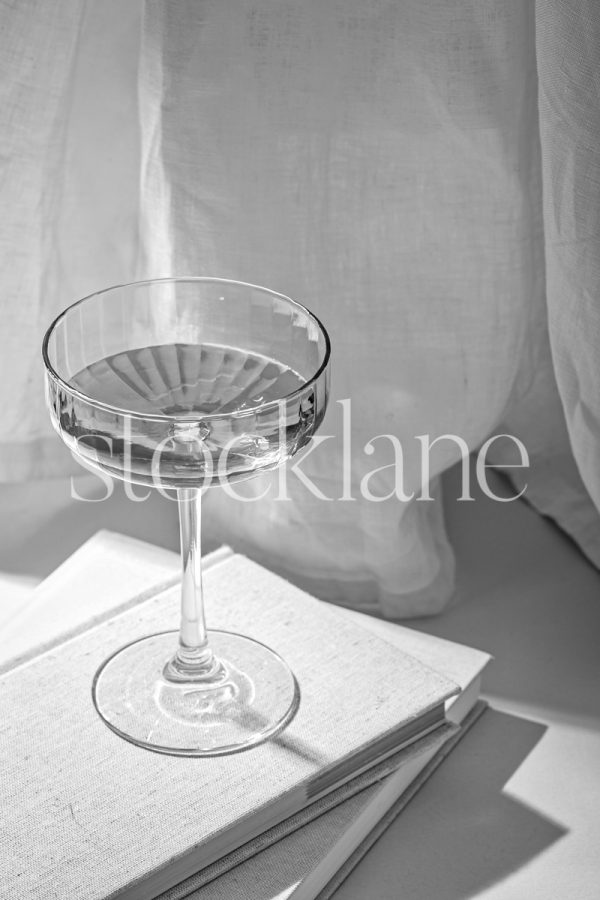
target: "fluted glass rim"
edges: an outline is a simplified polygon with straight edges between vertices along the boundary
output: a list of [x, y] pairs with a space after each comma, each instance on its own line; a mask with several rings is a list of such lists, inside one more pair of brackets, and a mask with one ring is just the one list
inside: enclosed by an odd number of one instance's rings
[[[47, 375], [63, 390], [87, 404], [111, 413], [136, 420], [186, 423], [223, 418], [240, 418], [259, 415], [272, 408], [277, 408], [302, 394], [319, 380], [328, 367], [331, 353], [331, 343], [327, 330], [319, 318], [304, 305], [286, 295], [264, 286], [229, 278], [206, 276], [168, 276], [115, 284], [88, 294], [69, 305], [58, 314], [47, 329], [42, 342], [42, 356]], [[126, 409], [91, 398], [60, 376], [50, 361], [48, 347], [52, 334], [65, 316], [75, 308], [94, 298], [113, 291], [150, 285], [182, 282], [187, 283], [205, 283], [231, 285], [260, 291], [287, 302], [293, 307], [305, 314], [316, 323], [325, 340], [325, 351], [323, 360], [317, 371], [298, 388], [283, 397], [268, 401], [250, 410], [240, 410], [224, 414], [217, 411], [200, 415], [169, 415], [157, 413], [142, 413]]]

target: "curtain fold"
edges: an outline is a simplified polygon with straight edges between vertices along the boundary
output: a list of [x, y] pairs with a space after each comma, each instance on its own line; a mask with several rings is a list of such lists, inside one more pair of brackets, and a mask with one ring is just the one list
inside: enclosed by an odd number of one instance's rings
[[[530, 451], [530, 470], [511, 469], [515, 445], [495, 444], [493, 458], [541, 512], [554, 518], [600, 566], [599, 472], [600, 366], [594, 364], [599, 328], [598, 220], [600, 213], [598, 68], [600, 12], [591, 0], [461, 0], [457, 3], [377, 0], [255, 0], [233, 5], [211, 0], [164, 1], [60, 3], [44, 13], [39, 1], [4, 7], [13, 52], [5, 67], [4, 189], [14, 201], [0, 228], [7, 314], [0, 363], [6, 418], [0, 425], [0, 477], [5, 480], [53, 473], [63, 466], [64, 450], [49, 435], [39, 387], [38, 342], [52, 314], [77, 296], [113, 282], [171, 274], [218, 275], [266, 285], [307, 303], [328, 326], [334, 348], [332, 405], [320, 433], [327, 437], [300, 465], [311, 489], [291, 472], [287, 501], [277, 500], [277, 474], [247, 482], [245, 503], [215, 489], [206, 495], [208, 529], [322, 596], [394, 617], [437, 612], [453, 595], [453, 556], [445, 534], [438, 476], [496, 432], [515, 434]], [[440, 440], [431, 453], [432, 502], [418, 500], [422, 470], [418, 434], [434, 439], [450, 433], [464, 441]], [[398, 442], [402, 449], [402, 488], [411, 501], [397, 495]], [[28, 68], [25, 49], [35, 50], [37, 64]], [[344, 418], [344, 399], [351, 400], [351, 425]], [[350, 458], [350, 483], [344, 481], [343, 465]]]
[[[577, 479], [550, 359], [545, 291], [542, 161], [538, 115], [535, 5], [488, 2], [437, 3], [405, 2], [252, 2], [234, 10], [211, 0], [166, 4], [149, 1], [145, 7], [145, 56], [151, 76], [142, 78], [142, 119], [149, 121], [143, 202], [145, 271], [213, 272], [270, 285], [309, 304], [330, 328], [334, 350], [334, 398], [352, 400], [352, 502], [326, 502], [296, 482], [288, 504], [267, 497], [243, 504], [211, 491], [208, 521], [230, 541], [330, 599], [382, 610], [387, 615], [423, 614], [441, 609], [452, 592], [452, 561], [440, 510], [440, 502], [402, 502], [393, 494], [395, 449], [390, 440], [373, 441], [371, 456], [363, 449], [374, 437], [391, 433], [402, 442], [406, 495], [419, 489], [420, 464], [418, 435], [456, 434], [474, 451], [489, 434], [513, 428], [533, 449], [527, 488], [535, 501], [553, 494], [551, 473], [576, 489], [571, 501], [597, 532], [597, 514]], [[325, 497], [342, 497], [341, 415], [334, 403], [322, 431], [333, 438], [305, 461], [304, 470]], [[432, 454], [433, 477], [461, 457], [459, 444], [446, 440]], [[538, 441], [530, 410], [543, 402], [547, 443]], [[373, 483], [381, 503], [361, 497], [360, 484], [378, 467]], [[262, 478], [247, 489], [258, 498], [275, 478]], [[493, 457], [500, 464], [511, 464], [510, 448], [497, 446]], [[586, 535], [586, 550], [598, 554], [598, 535]]]
[[53, 226], [64, 183], [67, 112], [73, 87], [72, 77], [84, 8], [84, 2], [60, 2], [50, 5], [39, 0], [25, 0], [21, 3], [2, 3], [0, 38], [0, 180], [2, 195], [2, 215], [0, 219], [0, 249], [2, 280], [2, 347], [0, 355], [0, 401], [3, 412], [0, 424], [0, 461], [4, 480], [37, 476], [63, 468], [53, 439], [48, 437], [41, 379], [39, 375], [39, 352], [44, 326], [53, 310], [46, 300], [56, 281], [56, 233]]
[[[537, 0], [537, 35], [540, 106], [540, 124], [544, 180], [544, 224], [546, 255], [548, 321], [554, 368], [574, 453], [583, 481], [596, 506], [600, 508], [600, 356], [598, 350], [600, 332], [600, 7], [592, 0]], [[595, 561], [600, 564], [596, 537]]]
[[40, 0], [1, 1], [0, 6], [0, 189], [2, 200], [0, 223], [0, 273], [2, 316], [0, 331], [0, 481], [17, 481], [81, 471], [52, 432], [44, 403], [41, 340], [54, 316], [73, 301], [108, 284], [133, 279], [137, 248], [139, 196], [139, 141], [137, 81], [142, 5], [133, 0], [125, 5], [118, 0], [57, 0], [51, 4]]

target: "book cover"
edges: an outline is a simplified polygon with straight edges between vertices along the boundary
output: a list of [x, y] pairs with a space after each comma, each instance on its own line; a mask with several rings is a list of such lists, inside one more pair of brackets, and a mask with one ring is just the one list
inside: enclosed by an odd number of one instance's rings
[[[463, 727], [450, 736], [438, 732], [423, 739], [380, 766], [381, 781], [360, 791], [361, 783], [345, 785], [331, 801], [340, 803], [331, 809], [325, 799], [320, 802], [325, 811], [319, 815], [319, 802], [311, 812], [319, 817], [308, 822], [305, 810], [236, 851], [230, 861], [213, 864], [162, 895], [161, 900], [176, 900], [186, 897], [208, 900], [243, 898], [247, 900], [324, 898], [340, 883], [341, 876], [333, 877], [339, 868], [344, 878], [376, 838], [401, 810], [481, 712], [481, 702], [472, 710], [478, 696], [481, 673], [490, 655], [396, 624], [344, 610], [342, 615], [354, 616], [356, 620], [452, 677], [461, 686], [461, 695], [448, 701], [448, 718], [455, 722], [463, 721]], [[42, 625], [47, 643], [81, 628], [89, 615], [108, 614], [132, 603], [127, 590], [149, 591], [153, 577], [162, 584], [167, 571], [177, 573], [180, 561], [176, 554], [158, 550], [159, 573], [149, 564], [154, 548], [125, 536], [105, 531], [99, 532], [62, 564], [37, 593], [36, 613], [38, 629], [26, 629], [18, 636], [17, 647], [36, 639]], [[61, 602], [65, 595], [85, 585], [85, 601], [77, 606]], [[231, 555], [229, 548], [221, 548], [204, 559], [206, 568]], [[16, 643], [9, 638], [2, 649], [7, 657]]]
[[236, 851], [225, 867], [217, 862], [162, 895], [160, 900], [318, 900], [327, 900], [392, 821], [396, 818], [483, 712], [487, 705], [479, 699], [482, 675], [491, 658], [488, 653], [383, 620], [375, 619], [358, 612], [341, 611], [396, 644], [427, 664], [436, 666], [460, 686], [460, 694], [447, 701], [447, 720], [458, 726], [453, 731], [428, 735], [388, 760], [378, 773], [382, 776], [361, 789], [357, 784], [345, 785], [346, 796], [339, 805], [324, 805], [322, 814], [307, 820], [304, 812]]
[[[95, 627], [5, 674], [0, 681], [0, 701], [5, 716], [0, 729], [0, 762], [4, 843], [2, 883], [7, 896], [102, 898], [113, 895], [150, 898], [167, 889], [187, 871], [205, 867], [234, 850], [237, 844], [254, 836], [258, 820], [263, 831], [300, 810], [314, 777], [391, 729], [444, 701], [455, 690], [452, 682], [346, 618], [242, 557], [234, 557], [206, 571], [207, 613], [213, 626], [245, 631], [273, 646], [288, 660], [301, 681], [302, 701], [297, 716], [280, 737], [240, 755], [199, 760], [159, 756], [136, 748], [111, 733], [97, 717], [88, 692], [97, 665], [116, 647], [141, 635], [177, 626], [178, 591], [167, 591]], [[366, 673], [359, 666], [365, 652], [371, 662]], [[360, 671], [365, 677], [348, 680], [347, 673]], [[397, 690], [385, 690], [392, 681]]]

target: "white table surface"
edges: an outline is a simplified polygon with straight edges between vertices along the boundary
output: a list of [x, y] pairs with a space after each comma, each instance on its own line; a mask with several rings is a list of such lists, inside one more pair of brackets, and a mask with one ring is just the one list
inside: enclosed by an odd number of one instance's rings
[[[448, 504], [448, 527], [458, 556], [458, 604], [438, 618], [412, 622], [420, 630], [484, 648], [496, 656], [484, 680], [490, 709], [334, 895], [337, 900], [449, 900], [475, 897], [493, 900], [592, 900], [600, 899], [600, 575], [562, 534], [522, 503], [501, 504], [479, 497], [475, 503]], [[457, 481], [451, 477], [446, 481], [447, 494], [457, 496]]]
[[[600, 896], [600, 574], [587, 563], [568, 539], [523, 503], [502, 504], [480, 497], [473, 503], [448, 503], [448, 527], [457, 552], [458, 602], [440, 617], [409, 622], [419, 629], [486, 649], [496, 656], [484, 682], [491, 708], [335, 894], [337, 900], [447, 900], [476, 897], [488, 900], [597, 900]], [[31, 487], [0, 487], [0, 631], [26, 608], [32, 587], [100, 527], [120, 531], [173, 549], [177, 547], [176, 505], [156, 497], [139, 505], [126, 501], [119, 489], [107, 503], [84, 503], [70, 499], [68, 484], [57, 481]], [[448, 497], [456, 496], [456, 480], [451, 473], [446, 483]]]

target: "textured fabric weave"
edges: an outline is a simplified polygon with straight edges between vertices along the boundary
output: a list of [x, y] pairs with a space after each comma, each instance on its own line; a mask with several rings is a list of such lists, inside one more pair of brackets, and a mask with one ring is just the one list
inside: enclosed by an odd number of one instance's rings
[[[166, 867], [197, 847], [196, 862], [206, 865], [226, 852], [232, 829], [238, 827], [237, 843], [249, 838], [260, 812], [273, 825], [306, 806], [305, 787], [317, 776], [381, 735], [412, 719], [456, 693], [456, 684], [406, 653], [241, 557], [210, 567], [206, 579], [207, 614], [214, 627], [240, 631], [264, 641], [286, 658], [302, 685], [300, 709], [281, 735], [247, 752], [242, 767], [237, 754], [199, 759], [149, 753], [116, 736], [101, 721], [90, 698], [90, 686], [97, 667], [109, 654], [128, 641], [177, 624], [179, 591], [164, 592], [0, 677], [0, 700], [3, 711], [0, 747], [0, 896], [78, 900], [82, 895], [97, 900], [153, 875], [155, 888]], [[371, 661], [360, 678], [348, 679], [345, 674], [361, 665], [364, 657]], [[403, 691], [388, 690], [396, 679]]]
[[[215, 491], [208, 494], [206, 522], [217, 536], [285, 573], [321, 597], [392, 616], [428, 614], [442, 609], [452, 593], [453, 559], [445, 534], [436, 476], [461, 457], [456, 443], [442, 440], [431, 454], [432, 502], [405, 502], [394, 495], [393, 442], [373, 437], [392, 434], [402, 443], [406, 494], [420, 491], [419, 435], [458, 434], [473, 451], [491, 434], [508, 431], [523, 440], [532, 459], [529, 471], [507, 470], [529, 500], [574, 536], [591, 560], [600, 565], [599, 380], [594, 348], [600, 335], [598, 248], [600, 237], [599, 116], [596, 104], [600, 10], [594, 0], [420, 2], [255, 0], [234, 6], [213, 0], [63, 3], [24, 2], [2, 6], [3, 101], [0, 113], [5, 210], [0, 228], [3, 312], [0, 361], [0, 479], [8, 480], [67, 471], [73, 464], [50, 430], [42, 400], [38, 342], [52, 315], [79, 295], [115, 282], [172, 273], [221, 275], [268, 285], [306, 303], [325, 321], [333, 340], [333, 402], [321, 433], [333, 436], [306, 459], [302, 469], [326, 498], [344, 496], [341, 399], [352, 401], [351, 501], [318, 499], [294, 478], [289, 479], [291, 501], [237, 502]], [[497, 444], [491, 457], [499, 464], [514, 463], [514, 446]], [[361, 498], [361, 479], [379, 468], [368, 484], [381, 502]], [[247, 486], [258, 497], [270, 484], [263, 478]]]

